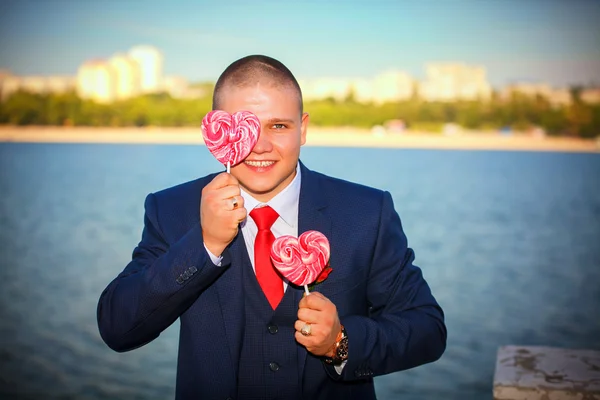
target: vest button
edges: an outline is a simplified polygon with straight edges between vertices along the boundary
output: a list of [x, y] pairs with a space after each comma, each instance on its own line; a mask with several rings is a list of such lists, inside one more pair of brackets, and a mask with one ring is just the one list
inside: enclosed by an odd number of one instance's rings
[[271, 362], [269, 365], [270, 370], [274, 372], [278, 371], [280, 367], [276, 362]]
[[271, 325], [269, 325], [268, 328], [269, 333], [274, 334], [276, 334], [278, 331], [278, 326], [273, 324]]

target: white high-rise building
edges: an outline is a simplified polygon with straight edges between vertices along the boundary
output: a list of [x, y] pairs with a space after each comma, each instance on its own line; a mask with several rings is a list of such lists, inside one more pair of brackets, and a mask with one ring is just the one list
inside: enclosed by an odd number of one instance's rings
[[141, 91], [140, 86], [141, 82], [140, 75], [140, 65], [130, 57], [119, 53], [114, 55], [109, 59], [108, 64], [112, 69], [114, 81], [113, 85], [114, 87], [115, 99], [120, 100], [136, 96]]
[[142, 93], [150, 93], [159, 91], [163, 89], [162, 85], [163, 63], [163, 55], [159, 50], [151, 46], [142, 45], [140, 46], [136, 46], [130, 49], [129, 56], [138, 63], [140, 74], [140, 89]]
[[80, 97], [86, 99], [91, 99], [96, 101], [105, 103], [113, 101], [115, 97], [113, 71], [111, 67], [103, 60], [91, 60], [81, 65], [78, 71], [77, 80], [77, 90]]

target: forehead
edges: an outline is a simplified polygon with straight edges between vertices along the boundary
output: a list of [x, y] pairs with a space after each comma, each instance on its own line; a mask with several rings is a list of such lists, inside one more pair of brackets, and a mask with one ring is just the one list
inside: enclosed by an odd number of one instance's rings
[[220, 108], [225, 111], [232, 113], [240, 111], [250, 111], [257, 115], [259, 119], [278, 118], [292, 118], [299, 114], [298, 99], [297, 91], [290, 85], [279, 85], [259, 82], [255, 84], [244, 86], [227, 86], [222, 89], [220, 100]]

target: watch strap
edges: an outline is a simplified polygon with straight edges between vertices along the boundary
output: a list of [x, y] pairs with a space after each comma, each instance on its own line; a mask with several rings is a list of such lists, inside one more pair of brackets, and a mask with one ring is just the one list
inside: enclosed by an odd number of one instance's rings
[[342, 362], [346, 360], [348, 356], [347, 349], [347, 345], [348, 339], [346, 331], [343, 325], [341, 325], [341, 328], [332, 347], [333, 353], [333, 357], [325, 357], [324, 361], [329, 364], [338, 363]]

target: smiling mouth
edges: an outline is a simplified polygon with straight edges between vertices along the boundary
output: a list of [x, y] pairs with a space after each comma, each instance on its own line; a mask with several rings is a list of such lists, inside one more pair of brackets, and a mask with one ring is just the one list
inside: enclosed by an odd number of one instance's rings
[[271, 166], [272, 165], [276, 162], [274, 161], [255, 161], [247, 160], [243, 162], [251, 167], [262, 167], [262, 168]]

